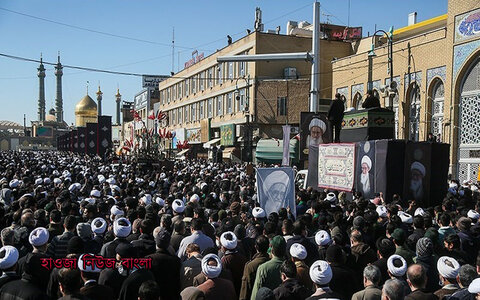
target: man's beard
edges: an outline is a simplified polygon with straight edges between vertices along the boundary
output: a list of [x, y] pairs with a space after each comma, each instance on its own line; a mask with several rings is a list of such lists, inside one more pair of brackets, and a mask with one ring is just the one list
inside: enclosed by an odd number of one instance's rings
[[423, 185], [422, 180], [411, 180], [410, 189], [412, 192], [414, 199], [419, 199], [423, 197]]
[[369, 174], [364, 174], [362, 171], [361, 176], [361, 181], [363, 188], [364, 193], [368, 193], [370, 190]]
[[311, 136], [309, 136], [309, 145], [316, 145], [323, 144], [323, 139], [320, 135], [320, 137], [314, 138]]

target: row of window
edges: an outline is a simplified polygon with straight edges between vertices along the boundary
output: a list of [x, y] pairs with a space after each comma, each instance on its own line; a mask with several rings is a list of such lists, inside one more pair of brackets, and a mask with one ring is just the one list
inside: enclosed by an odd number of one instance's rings
[[207, 88], [211, 88], [217, 85], [222, 84], [224, 79], [232, 80], [236, 78], [245, 76], [247, 73], [247, 62], [226, 62], [224, 63], [220, 63], [213, 67], [209, 68], [194, 75], [161, 91], [160, 92], [160, 103], [164, 105], [173, 101], [187, 97], [191, 94], [203, 91]]
[[193, 122], [208, 118], [223, 116], [225, 114], [229, 114], [244, 111], [246, 104], [246, 89], [239, 89], [238, 93], [232, 92], [221, 95], [187, 105], [168, 111], [168, 125], [175, 125], [189, 122]]

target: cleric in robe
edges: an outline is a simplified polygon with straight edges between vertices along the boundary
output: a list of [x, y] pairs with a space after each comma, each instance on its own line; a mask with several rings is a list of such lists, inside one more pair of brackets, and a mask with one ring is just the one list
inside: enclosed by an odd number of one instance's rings
[[313, 117], [309, 125], [309, 132], [310, 132], [307, 138], [307, 148], [311, 145], [316, 145], [323, 144], [324, 142], [323, 135], [325, 134], [327, 127], [325, 122], [318, 118]]
[[424, 179], [426, 174], [426, 170], [425, 166], [421, 163], [416, 161], [411, 164], [410, 171], [409, 196], [409, 200], [411, 199], [416, 200], [417, 204], [421, 205], [424, 197]]
[[361, 171], [358, 176], [357, 179], [358, 186], [357, 190], [362, 193], [363, 197], [367, 199], [373, 198], [374, 192], [374, 178], [370, 171], [371, 171], [372, 167], [372, 162], [370, 158], [366, 155], [364, 155], [361, 160]]

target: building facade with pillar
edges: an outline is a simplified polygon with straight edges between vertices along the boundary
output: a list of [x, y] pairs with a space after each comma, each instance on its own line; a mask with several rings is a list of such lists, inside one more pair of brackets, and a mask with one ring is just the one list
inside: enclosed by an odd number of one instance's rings
[[[393, 79], [397, 84], [397, 93], [392, 103], [395, 114], [395, 138], [418, 141], [425, 141], [429, 133], [433, 133], [439, 141], [450, 144], [450, 172], [456, 177], [462, 180], [477, 180], [480, 157], [480, 70], [480, 34], [475, 29], [480, 20], [480, 2], [472, 0], [460, 1], [449, 0], [447, 14], [412, 24], [394, 31], [393, 36]], [[337, 92], [345, 95], [347, 100], [346, 107], [360, 108], [368, 85], [368, 58], [372, 37], [362, 39], [354, 46], [356, 54], [332, 61], [333, 79], [332, 97]], [[385, 36], [375, 37], [375, 56], [372, 60], [372, 85], [374, 92], [380, 96], [382, 106], [387, 105], [384, 89], [390, 82], [390, 77], [387, 71], [388, 59], [388, 50]]]
[[[242, 160], [251, 160], [244, 150], [247, 146], [245, 142], [245, 130], [251, 130], [254, 139], [265, 138], [282, 138], [282, 127], [287, 119], [294, 126], [298, 126], [299, 112], [295, 107], [308, 111], [309, 91], [309, 82], [312, 65], [308, 61], [216, 62], [219, 56], [304, 52], [311, 51], [312, 44], [311, 37], [307, 37], [259, 32], [253, 32], [247, 35], [206, 57], [201, 53], [193, 53], [193, 58], [185, 63], [185, 68], [169, 78], [159, 83], [160, 99], [159, 109], [168, 115], [166, 124], [161, 125], [177, 135], [165, 148], [176, 148], [176, 143], [188, 141], [193, 156], [206, 157], [207, 149], [220, 145], [224, 146], [224, 158], [232, 158], [232, 154]], [[320, 40], [321, 61], [320, 70], [320, 98], [331, 98], [331, 60], [335, 57], [342, 57], [351, 53], [351, 44], [340, 41]], [[291, 94], [296, 91], [296, 95]]]

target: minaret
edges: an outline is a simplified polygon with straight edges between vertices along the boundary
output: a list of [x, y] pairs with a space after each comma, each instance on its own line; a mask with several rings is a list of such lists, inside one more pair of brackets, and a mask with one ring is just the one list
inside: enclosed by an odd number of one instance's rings
[[115, 95], [116, 99], [116, 124], [118, 125], [122, 124], [120, 122], [120, 110], [121, 94], [120, 95], [119, 90], [117, 87], [117, 94]]
[[38, 70], [39, 84], [39, 90], [38, 109], [38, 121], [44, 121], [45, 119], [45, 75], [45, 69], [43, 63], [42, 55], [41, 54], [40, 65], [37, 69]]
[[56, 120], [59, 124], [63, 122], [63, 108], [62, 87], [62, 83], [63, 67], [61, 63], [60, 62], [60, 56], [58, 53], [58, 61], [55, 67], [56, 83], [56, 98], [55, 102]]
[[101, 92], [100, 85], [99, 85], [97, 93], [96, 92], [97, 98], [97, 108], [98, 116], [101, 116], [102, 114], [102, 108], [101, 104], [102, 98], [103, 93]]

